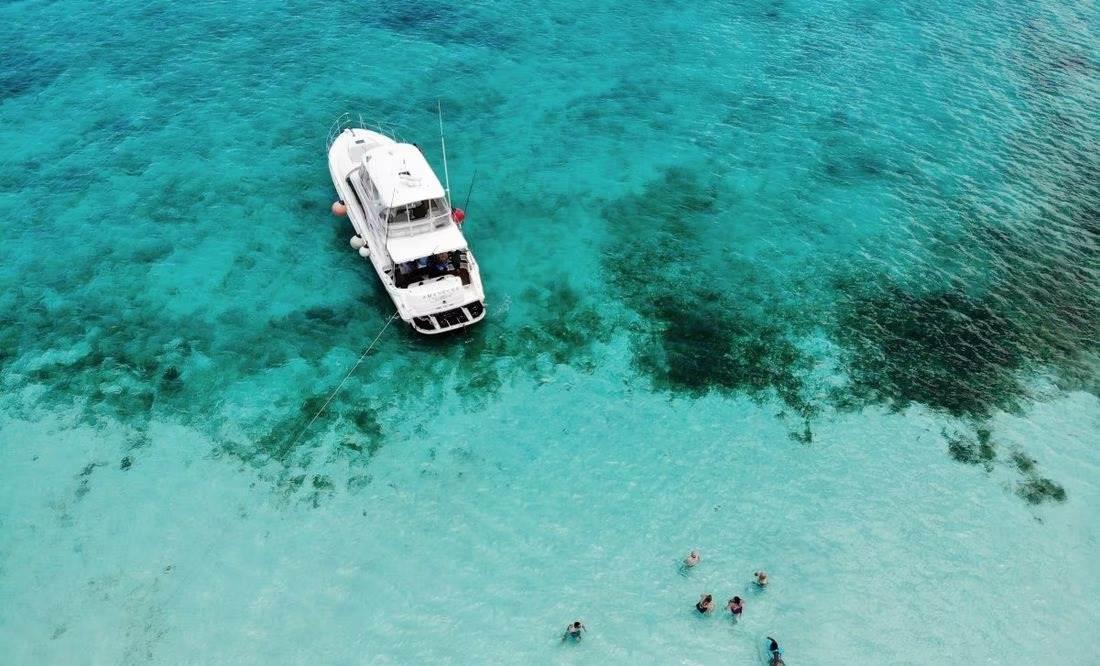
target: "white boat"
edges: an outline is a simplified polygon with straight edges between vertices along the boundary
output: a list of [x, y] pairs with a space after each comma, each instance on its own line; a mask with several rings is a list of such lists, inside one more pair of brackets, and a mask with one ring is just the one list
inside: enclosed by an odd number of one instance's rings
[[362, 257], [369, 259], [402, 319], [422, 334], [438, 334], [472, 325], [485, 317], [484, 293], [478, 266], [460, 227], [465, 214], [451, 206], [449, 195], [417, 145], [396, 141], [389, 133], [352, 126], [346, 114], [336, 122], [328, 140], [328, 166], [340, 202], [334, 205], [334, 212], [346, 212], [356, 234], [349, 241]]

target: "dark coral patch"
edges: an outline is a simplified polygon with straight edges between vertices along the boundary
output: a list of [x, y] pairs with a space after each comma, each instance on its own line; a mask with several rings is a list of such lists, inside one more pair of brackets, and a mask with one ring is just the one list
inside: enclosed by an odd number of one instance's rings
[[[1066, 256], [1066, 274], [1038, 276], [1008, 274], [1003, 280], [980, 285], [961, 281], [942, 285], [907, 286], [878, 272], [844, 272], [832, 283], [838, 299], [811, 316], [783, 309], [782, 284], [769, 284], [757, 266], [739, 265], [736, 252], [713, 247], [698, 231], [727, 223], [727, 211], [735, 206], [713, 182], [710, 170], [673, 168], [647, 185], [642, 192], [608, 203], [604, 217], [617, 240], [605, 253], [604, 268], [619, 297], [637, 316], [632, 325], [635, 367], [659, 389], [694, 397], [717, 391], [765, 400], [777, 398], [802, 419], [803, 427], [790, 433], [793, 441], [812, 442], [811, 420], [825, 406], [848, 411], [879, 403], [900, 411], [916, 403], [979, 422], [998, 410], [1016, 410], [1029, 394], [1020, 377], [1039, 364], [1070, 360], [1095, 344], [1085, 332], [1095, 329], [1095, 272], [1079, 270], [1081, 256]], [[823, 329], [839, 349], [842, 372], [848, 381], [819, 388], [812, 383], [816, 359], [798, 344], [800, 336]], [[991, 470], [1001, 462], [989, 430], [978, 428], [973, 436], [948, 437], [948, 452], [954, 460]], [[1053, 491], [1034, 474], [1035, 462], [1020, 453], [1010, 463], [1025, 477], [1020, 496]], [[996, 243], [1023, 242], [1007, 231], [992, 246], [997, 255], [1006, 251]], [[1064, 330], [1043, 330], [1053, 314]], [[1092, 219], [1078, 207], [1073, 219]], [[709, 269], [717, 262], [724, 268], [719, 274]], [[1004, 262], [1013, 268], [1023, 262]]]
[[804, 383], [798, 371], [806, 368], [808, 361], [781, 329], [761, 322], [720, 295], [703, 291], [691, 294], [683, 300], [667, 299], [653, 307], [649, 313], [660, 328], [653, 334], [642, 338], [641, 346], [644, 351], [636, 357], [636, 366], [653, 379], [657, 387], [698, 396], [713, 390], [743, 394], [759, 400], [777, 397], [801, 416], [810, 417], [816, 413], [816, 407], [802, 397]]
[[176, 366], [170, 365], [165, 369], [161, 375], [161, 380], [159, 386], [160, 391], [166, 394], [172, 394], [178, 392], [182, 387], [182, 373]]
[[[492, 312], [485, 324], [444, 340], [423, 339], [392, 325], [344, 388], [320, 411], [352, 362], [336, 367], [325, 361], [333, 352], [333, 340], [373, 340], [389, 306], [380, 288], [363, 303], [349, 301], [314, 306], [268, 318], [238, 309], [226, 309], [211, 316], [173, 316], [138, 293], [123, 303], [112, 298], [63, 297], [45, 307], [39, 295], [28, 290], [8, 292], [1, 318], [13, 324], [0, 327], [0, 367], [7, 389], [36, 386], [35, 401], [11, 409], [31, 411], [49, 406], [77, 407], [88, 424], [97, 425], [106, 420], [122, 422], [134, 432], [133, 447], [148, 443], [147, 427], [154, 418], [180, 420], [217, 440], [214, 456], [227, 455], [262, 470], [281, 488], [294, 490], [285, 477], [339, 457], [355, 472], [383, 451], [391, 403], [448, 396], [457, 388], [462, 399], [474, 406], [486, 403], [505, 382], [547, 371], [546, 363], [592, 369], [598, 357], [593, 345], [609, 337], [612, 326], [597, 314], [595, 300], [556, 276], [548, 285], [533, 287], [526, 297], [524, 316], [509, 320], [506, 312]], [[254, 395], [270, 391], [267, 374], [290, 365], [309, 368], [304, 395], [273, 393], [266, 405], [253, 404]], [[382, 361], [389, 373], [381, 381], [370, 369]], [[228, 398], [222, 387], [253, 387]], [[234, 410], [237, 399], [245, 401], [245, 410]]]
[[357, 475], [350, 477], [347, 481], [347, 490], [352, 493], [356, 493], [366, 488], [373, 480], [372, 475], [367, 474], [363, 475]]
[[792, 440], [805, 445], [809, 445], [813, 443], [813, 434], [808, 418], [804, 423], [804, 428], [800, 431], [794, 431], [788, 434]]
[[90, 490], [90, 477], [96, 468], [106, 465], [108, 463], [100, 462], [94, 462], [86, 465], [76, 477], [80, 481], [74, 494], [77, 500], [83, 498]]
[[1036, 462], [1034, 459], [1021, 452], [1014, 452], [1012, 456], [1012, 460], [1018, 471], [1024, 474], [1029, 473], [1035, 468]]
[[977, 432], [977, 439], [973, 440], [965, 436], [959, 435], [952, 436], [945, 433], [947, 440], [949, 453], [954, 460], [966, 464], [976, 465], [981, 464], [985, 466], [987, 471], [992, 471], [994, 462], [997, 457], [995, 446], [991, 440], [990, 431], [980, 428]]
[[318, 394], [307, 397], [299, 403], [296, 414], [264, 424], [253, 440], [244, 442], [235, 440], [223, 442], [222, 451], [260, 468], [272, 462], [287, 469], [308, 466], [311, 452], [319, 443], [319, 435], [334, 431], [338, 437], [337, 447], [357, 458], [365, 452], [367, 458], [376, 454], [383, 444], [383, 430], [380, 416], [370, 403], [351, 394], [333, 396]]
[[383, 431], [379, 415], [369, 407], [361, 408], [352, 413], [351, 420], [355, 427], [356, 432], [353, 436], [356, 441], [365, 442], [365, 451], [368, 457], [374, 457], [383, 446]]
[[714, 258], [698, 233], [700, 227], [725, 222], [729, 213], [721, 200], [722, 192], [707, 171], [671, 168], [640, 192], [606, 205], [603, 217], [617, 232], [618, 243], [605, 254], [604, 267], [621, 300], [638, 315], [634, 328], [634, 366], [659, 389], [698, 397], [712, 391], [743, 394], [758, 400], [777, 398], [805, 419], [814, 416], [819, 409], [806, 397], [804, 374], [814, 362], [795, 345], [792, 319], [786, 319], [783, 311], [761, 309], [755, 284], [708, 286], [717, 277], [707, 264], [720, 259], [723, 266], [738, 268], [736, 255], [722, 254]]
[[1061, 503], [1067, 500], [1067, 495], [1063, 487], [1047, 478], [1043, 477], [1032, 477], [1018, 484], [1016, 491], [1017, 495], [1026, 500], [1029, 504], [1038, 505], [1050, 501]]
[[990, 300], [968, 294], [960, 288], [915, 294], [888, 282], [868, 290], [857, 289], [848, 306], [842, 310], [836, 334], [845, 349], [853, 393], [871, 402], [885, 401], [900, 408], [917, 403], [944, 410], [956, 416], [987, 416], [993, 408], [1011, 409], [1022, 392], [1015, 375], [1023, 362], [1019, 343], [1021, 332], [1015, 322], [998, 310]]
[[65, 70], [59, 55], [52, 50], [48, 50], [43, 54], [10, 44], [5, 47], [4, 55], [0, 59], [0, 100], [4, 100], [30, 94], [49, 86]]
[[[1017, 450], [1011, 453], [1008, 460], [1001, 463], [1010, 468], [1022, 478], [1015, 485], [1015, 493], [1030, 504], [1037, 505], [1050, 501], [1061, 503], [1067, 499], [1067, 494], [1063, 487], [1038, 473], [1036, 461], [1021, 451]], [[992, 438], [992, 434], [987, 428], [976, 428], [974, 437], [964, 434], [951, 434], [944, 432], [950, 456], [958, 462], [971, 465], [981, 465], [990, 473], [998, 462], [997, 445]]]
[[515, 340], [509, 343], [516, 346], [512, 349], [506, 348], [502, 350], [514, 361], [523, 364], [545, 354], [554, 365], [572, 365], [581, 369], [593, 370], [595, 360], [591, 353], [593, 343], [608, 340], [610, 330], [593, 302], [582, 297], [581, 293], [567, 283], [557, 282], [544, 289], [529, 291], [525, 295], [536, 311], [544, 312], [535, 325], [520, 326]]
[[[547, 284], [534, 285], [524, 292], [516, 309], [522, 308], [522, 314], [513, 317], [511, 312], [495, 312], [490, 304], [488, 317], [475, 327], [447, 337], [411, 337], [407, 339], [412, 356], [408, 370], [401, 373], [404, 386], [422, 390], [453, 391], [468, 404], [480, 407], [505, 383], [515, 377], [529, 377], [543, 369], [544, 363], [552, 366], [567, 365], [588, 373], [596, 367], [598, 343], [607, 341], [614, 330], [613, 323], [598, 312], [596, 301], [565, 281], [555, 280]], [[454, 384], [440, 382], [445, 377]]]
[[[395, 2], [372, 5], [362, 11], [362, 17], [367, 24], [374, 28], [398, 33], [415, 35], [419, 39], [448, 44], [459, 44], [466, 43], [491, 46], [500, 50], [515, 41], [516, 37], [502, 27], [499, 21], [484, 20], [478, 17], [471, 6], [432, 0], [417, 3]], [[471, 27], [461, 30], [454, 30], [453, 26], [461, 24]], [[435, 112], [434, 100], [429, 110]]]

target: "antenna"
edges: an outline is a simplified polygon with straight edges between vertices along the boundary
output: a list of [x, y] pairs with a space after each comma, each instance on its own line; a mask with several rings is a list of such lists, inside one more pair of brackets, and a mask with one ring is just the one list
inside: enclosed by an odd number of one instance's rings
[[449, 176], [446, 150], [441, 107], [441, 103], [437, 98], [437, 109], [439, 121], [441, 144], [444, 165], [447, 200], [448, 205], [450, 205], [451, 201], [449, 181]]

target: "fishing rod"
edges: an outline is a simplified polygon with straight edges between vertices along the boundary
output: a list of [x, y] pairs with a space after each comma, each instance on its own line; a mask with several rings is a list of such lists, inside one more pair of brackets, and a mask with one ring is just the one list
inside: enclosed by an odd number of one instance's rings
[[474, 174], [473, 174], [464, 203], [462, 209], [468, 216], [468, 203], [470, 199], [472, 191], [478, 172], [479, 171], [475, 168]]

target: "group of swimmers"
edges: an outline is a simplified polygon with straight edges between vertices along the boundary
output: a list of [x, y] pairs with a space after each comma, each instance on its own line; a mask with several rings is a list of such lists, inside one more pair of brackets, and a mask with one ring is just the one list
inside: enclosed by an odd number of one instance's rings
[[[774, 666], [783, 666], [785, 662], [782, 657], [782, 653], [776, 640], [767, 636], [768, 643], [769, 665]], [[711, 614], [715, 608], [715, 603], [713, 597], [710, 593], [704, 593], [695, 605], [695, 610], [701, 614]], [[740, 596], [734, 596], [727, 602], [726, 609], [730, 611], [734, 621], [738, 621], [744, 611], [745, 604]], [[753, 573], [753, 584], [762, 590], [768, 586], [768, 575], [766, 571], [760, 570]], [[683, 562], [684, 568], [691, 568], [697, 566], [701, 561], [701, 556], [697, 550], [692, 550]]]
[[[571, 639], [578, 642], [587, 630], [585, 626], [579, 619], [567, 625], [561, 640]], [[776, 640], [767, 636], [769, 661], [770, 666], [784, 666], [785, 662], [782, 657], [782, 652]], [[704, 615], [712, 613], [716, 607], [713, 597], [710, 593], [704, 593], [695, 605], [695, 610], [699, 613]], [[738, 621], [744, 611], [745, 605], [741, 597], [735, 595], [727, 602], [726, 609], [730, 611], [734, 622]], [[753, 584], [762, 590], [768, 586], [768, 575], [766, 571], [760, 570], [753, 573]], [[696, 567], [701, 561], [701, 556], [697, 550], [692, 550], [684, 560], [682, 565], [686, 568]]]
[[[714, 611], [715, 605], [712, 594], [704, 593], [695, 605], [695, 609], [702, 614], [708, 614]], [[735, 596], [727, 601], [726, 609], [730, 611], [735, 620], [739, 619], [744, 610], [744, 603], [740, 596]], [[754, 572], [753, 583], [760, 588], [765, 588], [768, 583], [768, 575], [765, 570]], [[702, 561], [698, 551], [692, 550], [684, 561], [684, 566], [688, 568], [698, 565]]]

